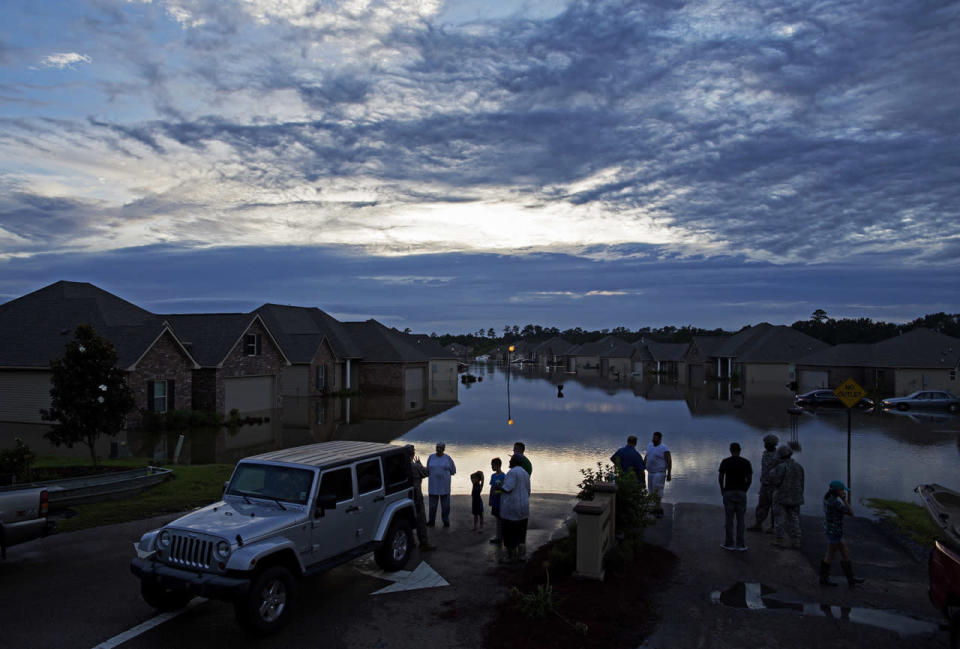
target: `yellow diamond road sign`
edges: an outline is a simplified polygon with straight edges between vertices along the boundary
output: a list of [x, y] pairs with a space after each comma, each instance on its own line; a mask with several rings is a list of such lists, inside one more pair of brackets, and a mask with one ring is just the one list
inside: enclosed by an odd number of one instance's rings
[[847, 408], [853, 408], [867, 393], [863, 388], [852, 379], [848, 379], [833, 391], [836, 396], [842, 401]]

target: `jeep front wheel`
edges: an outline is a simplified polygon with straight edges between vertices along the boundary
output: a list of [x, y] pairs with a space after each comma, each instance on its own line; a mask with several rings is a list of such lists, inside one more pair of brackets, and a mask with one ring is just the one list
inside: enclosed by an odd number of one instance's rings
[[238, 623], [249, 630], [258, 633], [269, 633], [283, 626], [288, 620], [297, 595], [297, 581], [288, 569], [282, 566], [274, 566], [263, 571], [255, 578], [247, 595], [234, 603], [235, 613]]
[[374, 554], [376, 562], [384, 571], [397, 571], [403, 569], [412, 553], [413, 541], [413, 535], [409, 522], [403, 519], [398, 519], [392, 523], [385, 538]]
[[145, 602], [152, 607], [162, 612], [177, 610], [185, 607], [192, 598], [192, 595], [186, 591], [166, 589], [156, 584], [141, 582], [141, 594]]

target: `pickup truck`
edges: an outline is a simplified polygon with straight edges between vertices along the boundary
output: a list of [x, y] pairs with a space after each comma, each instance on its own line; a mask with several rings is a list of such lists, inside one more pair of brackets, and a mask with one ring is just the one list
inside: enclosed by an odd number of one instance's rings
[[148, 604], [162, 611], [184, 607], [195, 595], [232, 602], [238, 623], [254, 633], [267, 633], [285, 624], [297, 599], [300, 578], [317, 573], [372, 551], [379, 566], [388, 571], [402, 570], [412, 553], [415, 517], [408, 447], [366, 442], [333, 441], [270, 452], [243, 459], [237, 464], [220, 500], [143, 535], [135, 545], [137, 553], [129, 568], [140, 579], [141, 595]]
[[49, 504], [47, 488], [41, 485], [26, 484], [0, 487], [0, 559], [6, 559], [6, 551], [9, 547], [47, 535], [54, 529], [54, 523], [47, 519]]
[[950, 625], [950, 648], [955, 649], [960, 649], [960, 555], [938, 541], [931, 552], [929, 562], [930, 586], [929, 594], [932, 602], [946, 617]]
[[930, 598], [935, 607], [943, 613], [950, 625], [951, 649], [960, 649], [960, 492], [938, 484], [932, 483], [917, 486], [916, 490], [930, 519], [940, 530], [943, 541], [936, 541], [929, 558]]

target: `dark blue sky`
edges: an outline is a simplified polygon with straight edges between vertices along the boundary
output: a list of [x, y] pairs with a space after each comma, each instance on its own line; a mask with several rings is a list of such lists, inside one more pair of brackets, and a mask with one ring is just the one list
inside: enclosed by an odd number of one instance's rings
[[903, 321], [931, 312], [960, 310], [960, 97], [955, 62], [960, 60], [960, 2], [669, 1], [499, 2], [376, 0], [226, 0], [90, 1], [5, 3], [0, 36], [0, 301], [60, 279], [91, 281], [153, 311], [246, 310], [266, 301], [317, 306], [345, 319], [370, 317], [419, 331], [455, 332], [525, 323], [593, 328], [674, 324], [732, 328], [761, 321], [787, 324], [823, 307], [830, 315]]

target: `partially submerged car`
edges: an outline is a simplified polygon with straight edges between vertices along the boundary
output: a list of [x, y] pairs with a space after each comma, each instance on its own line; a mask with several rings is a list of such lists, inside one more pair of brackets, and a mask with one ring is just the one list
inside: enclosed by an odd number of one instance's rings
[[233, 602], [238, 623], [254, 632], [269, 632], [285, 624], [297, 597], [299, 578], [317, 573], [372, 551], [379, 566], [391, 572], [404, 568], [412, 552], [415, 516], [407, 447], [365, 442], [334, 441], [275, 451], [243, 459], [237, 464], [220, 500], [143, 535], [136, 546], [138, 556], [131, 561], [131, 571], [141, 580], [141, 594], [147, 603], [163, 611], [184, 607], [194, 595]]
[[[795, 399], [795, 405], [803, 407], [847, 407], [831, 389], [816, 389], [811, 391], [797, 395]], [[854, 406], [863, 410], [868, 410], [874, 408], [874, 402], [868, 398], [863, 398]]]
[[936, 390], [918, 390], [904, 397], [893, 397], [882, 400], [881, 404], [884, 408], [904, 411], [912, 409], [944, 409], [950, 412], [960, 412], [960, 398], [946, 391]]

